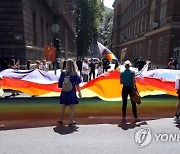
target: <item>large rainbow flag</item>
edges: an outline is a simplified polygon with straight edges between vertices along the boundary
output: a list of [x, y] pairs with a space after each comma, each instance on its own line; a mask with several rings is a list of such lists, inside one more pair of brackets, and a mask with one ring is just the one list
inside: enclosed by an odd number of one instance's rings
[[[60, 95], [61, 90], [58, 86], [58, 82], [59, 76], [54, 75], [50, 73], [41, 70], [35, 69], [37, 70], [18, 70], [8, 69], [1, 72], [0, 73], [3, 77], [0, 83], [3, 89], [10, 89], [20, 91], [26, 94], [38, 96], [45, 96], [49, 97], [58, 96]], [[86, 83], [82, 83], [81, 86], [80, 84], [83, 97], [98, 97], [102, 99], [102, 100], [111, 101], [117, 101], [121, 100], [121, 92], [122, 86], [119, 79], [120, 75], [120, 71], [109, 71], [90, 81]], [[162, 78], [157, 78], [144, 76], [143, 80], [139, 77], [136, 78], [137, 89], [142, 97], [150, 95], [167, 94], [175, 96], [177, 96], [175, 88], [175, 81], [171, 80], [167, 80]], [[179, 74], [179, 71], [175, 72]]]
[[107, 48], [99, 42], [97, 42], [99, 49], [99, 50], [101, 54], [101, 55], [105, 55], [106, 57], [109, 61], [114, 60], [112, 59], [118, 60], [116, 56]]

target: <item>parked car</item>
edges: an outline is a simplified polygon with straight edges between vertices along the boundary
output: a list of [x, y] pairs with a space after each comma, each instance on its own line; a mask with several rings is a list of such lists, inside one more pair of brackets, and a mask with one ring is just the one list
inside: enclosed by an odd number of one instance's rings
[[88, 61], [91, 62], [91, 59], [94, 60], [92, 61], [96, 63], [94, 64], [98, 64], [100, 60], [97, 58], [90, 58], [89, 57]]

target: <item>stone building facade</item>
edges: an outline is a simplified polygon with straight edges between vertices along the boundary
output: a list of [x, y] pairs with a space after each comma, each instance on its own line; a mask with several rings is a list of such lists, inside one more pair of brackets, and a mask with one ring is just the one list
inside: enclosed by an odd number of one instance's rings
[[178, 60], [179, 65], [180, 63], [180, 4], [180, 0], [115, 0], [114, 5], [114, 16], [113, 39], [113, 50], [118, 57], [121, 57], [122, 50], [127, 52], [124, 59], [128, 59], [133, 62], [136, 58], [137, 59], [141, 56], [146, 60], [152, 61], [152, 65], [157, 65], [160, 67], [166, 67], [167, 64], [170, 58], [173, 57]]
[[[61, 46], [60, 51], [57, 52], [57, 56], [67, 59], [69, 57], [76, 57], [76, 31], [75, 26], [76, 22], [75, 15], [76, 4], [76, 0], [1, 0], [0, 3], [0, 58], [5, 54], [9, 57], [14, 54], [16, 58], [20, 59], [21, 64], [25, 64], [26, 60], [30, 59], [34, 61], [38, 59], [41, 60], [44, 58], [44, 45], [54, 45], [54, 38], [58, 38], [61, 42]], [[57, 29], [56, 33], [52, 31], [52, 27], [55, 23], [59, 28]]]

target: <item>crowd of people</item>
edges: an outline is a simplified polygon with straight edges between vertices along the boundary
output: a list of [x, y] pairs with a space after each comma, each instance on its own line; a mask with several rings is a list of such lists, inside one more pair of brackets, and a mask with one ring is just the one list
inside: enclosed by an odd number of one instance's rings
[[[67, 60], [65, 69], [61, 74], [59, 80], [59, 88], [62, 88], [62, 91], [60, 95], [60, 104], [62, 105], [61, 108], [60, 119], [58, 122], [59, 124], [63, 124], [65, 109], [68, 105], [70, 109], [70, 121], [69, 125], [72, 126], [76, 124], [76, 122], [74, 120], [74, 105], [80, 104], [76, 94], [76, 89], [77, 89], [79, 97], [82, 98], [81, 90], [80, 89], [79, 85], [81, 82], [80, 74], [79, 76], [77, 71], [75, 62], [72, 60]], [[125, 122], [126, 118], [126, 113], [127, 99], [129, 94], [131, 99], [132, 95], [133, 88], [135, 84], [135, 73], [129, 69], [131, 65], [130, 61], [126, 61], [125, 64], [125, 71], [122, 72], [120, 78], [120, 83], [123, 84], [122, 93], [122, 101], [123, 99], [122, 111], [123, 115], [122, 116], [122, 121]], [[86, 72], [86, 76], [87, 75], [92, 71], [90, 69], [96, 67], [94, 66], [90, 66], [92, 65], [92, 61], [91, 60], [89, 66], [87, 58], [84, 58], [84, 60], [82, 63], [82, 74], [85, 75], [84, 72]], [[64, 79], [68, 76], [70, 76], [69, 82], [70, 81], [73, 88], [71, 88], [68, 92], [67, 89], [63, 90], [64, 83], [66, 79]], [[131, 100], [132, 108], [134, 114], [135, 122], [139, 121], [138, 119], [137, 112], [136, 103]], [[81, 65], [79, 57], [77, 60], [78, 69], [81, 69]], [[101, 71], [103, 72], [103, 65], [102, 67], [101, 65], [102, 69]], [[87, 76], [85, 77], [87, 80]], [[105, 68], [104, 71], [106, 70], [107, 71]]]
[[[60, 104], [62, 104], [61, 110], [60, 119], [58, 122], [59, 124], [63, 124], [65, 108], [67, 106], [71, 107], [70, 108], [70, 123], [69, 123], [71, 126], [77, 124], [74, 120], [74, 105], [79, 104], [79, 102], [76, 95], [76, 90], [74, 89], [77, 89], [79, 97], [82, 98], [81, 90], [80, 89], [79, 85], [81, 81], [80, 77], [77, 72], [75, 65], [75, 64], [72, 60], [68, 60], [66, 64], [66, 68], [64, 73], [61, 73], [59, 80], [59, 87], [62, 88], [62, 91], [60, 95]], [[125, 70], [121, 72], [120, 77], [120, 82], [123, 86], [121, 93], [122, 95], [122, 123], [126, 122], [126, 116], [127, 100], [128, 96], [130, 97], [132, 108], [133, 113], [135, 122], [139, 122], [138, 116], [136, 103], [132, 100], [134, 90], [136, 90], [136, 86], [135, 73], [134, 71], [130, 70], [131, 64], [132, 63], [128, 60], [124, 62]], [[90, 69], [95, 67], [90, 66], [91, 62], [91, 60], [89, 66], [87, 58], [84, 58], [84, 61], [81, 61], [78, 57], [76, 64], [78, 65], [78, 69], [83, 71], [80, 72], [84, 75], [87, 75], [85, 77], [86, 81], [90, 72], [91, 72]], [[177, 86], [176, 87], [178, 95], [178, 99], [176, 109], [175, 116], [175, 120], [179, 120], [180, 113], [180, 76], [179, 74], [178, 83], [179, 85]], [[64, 82], [66, 75], [71, 75], [71, 84], [72, 84], [74, 88], [70, 91], [69, 92], [63, 91], [63, 82]], [[119, 68], [119, 63], [116, 63], [115, 68], [113, 69], [118, 70]], [[105, 71], [105, 69], [103, 69], [103, 62], [101, 62], [101, 72]], [[70, 64], [73, 69], [69, 70]]]
[[13, 54], [9, 57], [8, 58], [6, 54], [4, 54], [1, 59], [0, 67], [0, 71], [10, 68], [15, 69], [20, 69], [20, 63], [19, 59], [16, 58], [14, 54]]
[[[70, 125], [73, 125], [77, 123], [74, 120], [74, 105], [79, 104], [79, 102], [78, 98], [76, 94], [76, 90], [77, 90], [79, 97], [82, 98], [81, 90], [80, 89], [79, 85], [81, 82], [81, 76], [84, 82], [86, 82], [90, 81], [93, 77], [93, 79], [97, 76], [101, 75], [102, 73], [107, 72], [110, 67], [110, 63], [108, 59], [105, 57], [100, 61], [99, 61], [97, 65], [93, 59], [87, 60], [89, 59], [85, 57], [82, 61], [81, 57], [78, 57], [76, 63], [75, 60], [64, 60], [61, 68], [61, 72], [58, 84], [59, 88], [62, 88], [62, 91], [60, 95], [60, 104], [63, 104], [62, 105], [59, 123], [62, 124], [63, 122], [65, 109], [67, 105], [68, 106], [70, 107]], [[135, 74], [136, 73], [130, 70], [131, 64], [131, 63], [128, 59], [124, 64], [125, 70], [120, 73], [120, 82], [123, 86], [122, 91], [122, 121], [126, 121], [126, 111], [128, 94], [130, 96], [132, 107], [133, 114], [136, 122], [138, 121], [138, 119], [136, 103], [134, 103], [132, 99], [132, 93], [136, 86]], [[20, 69], [20, 62], [13, 54], [10, 59], [8, 59], [5, 54], [2, 61], [1, 59], [1, 70], [8, 69], [6, 68], [16, 69]], [[175, 115], [176, 119], [179, 119], [180, 113], [180, 74], [177, 79], [178, 84], [175, 89], [177, 90], [178, 98], [176, 111]], [[40, 69], [45, 71], [49, 71], [49, 67], [45, 59], [42, 62], [38, 60], [35, 63], [34, 69]], [[72, 88], [70, 91], [63, 91], [63, 87], [65, 79], [68, 75], [69, 77], [69, 82]], [[135, 65], [138, 67], [138, 71], [139, 71], [143, 68], [146, 63], [147, 62], [141, 58], [143, 57], [140, 57], [140, 59], [136, 61]], [[174, 60], [171, 58], [168, 64], [168, 68], [171, 69], [175, 69], [175, 68], [171, 66], [174, 64]], [[31, 60], [28, 60], [26, 65], [26, 69], [28, 70], [33, 69], [31, 64]], [[120, 71], [120, 66], [119, 62], [116, 62], [114, 69]], [[95, 73], [95, 69], [97, 69], [97, 74]], [[13, 91], [14, 94], [17, 91]], [[3, 78], [1, 77], [0, 77], [1, 80]]]
[[27, 60], [26, 63], [26, 64], [23, 68], [20, 64], [20, 60], [18, 58], [17, 59], [13, 53], [10, 57], [6, 57], [8, 56], [4, 54], [1, 59], [0, 67], [0, 71], [2, 71], [6, 69], [16, 69], [14, 70], [24, 69], [28, 70], [35, 69], [40, 69], [46, 71], [50, 70], [49, 69], [48, 62], [47, 64], [46, 60], [44, 60], [41, 62], [40, 60], [36, 60], [35, 64], [32, 64], [31, 60]]
[[[107, 72], [110, 67], [110, 63], [108, 59], [104, 56], [104, 57], [101, 61], [95, 62], [92, 58], [89, 60], [85, 57], [82, 61], [81, 57], [78, 57], [76, 63], [77, 66], [81, 76], [82, 76], [84, 82], [87, 82], [91, 80], [105, 72]], [[95, 72], [96, 68], [97, 70], [97, 75]]]

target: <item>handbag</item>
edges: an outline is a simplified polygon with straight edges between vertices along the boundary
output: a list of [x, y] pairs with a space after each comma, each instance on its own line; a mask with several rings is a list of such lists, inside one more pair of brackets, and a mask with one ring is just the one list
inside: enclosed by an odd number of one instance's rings
[[137, 90], [136, 85], [132, 92], [132, 99], [133, 103], [141, 104], [141, 97], [138, 91]]

